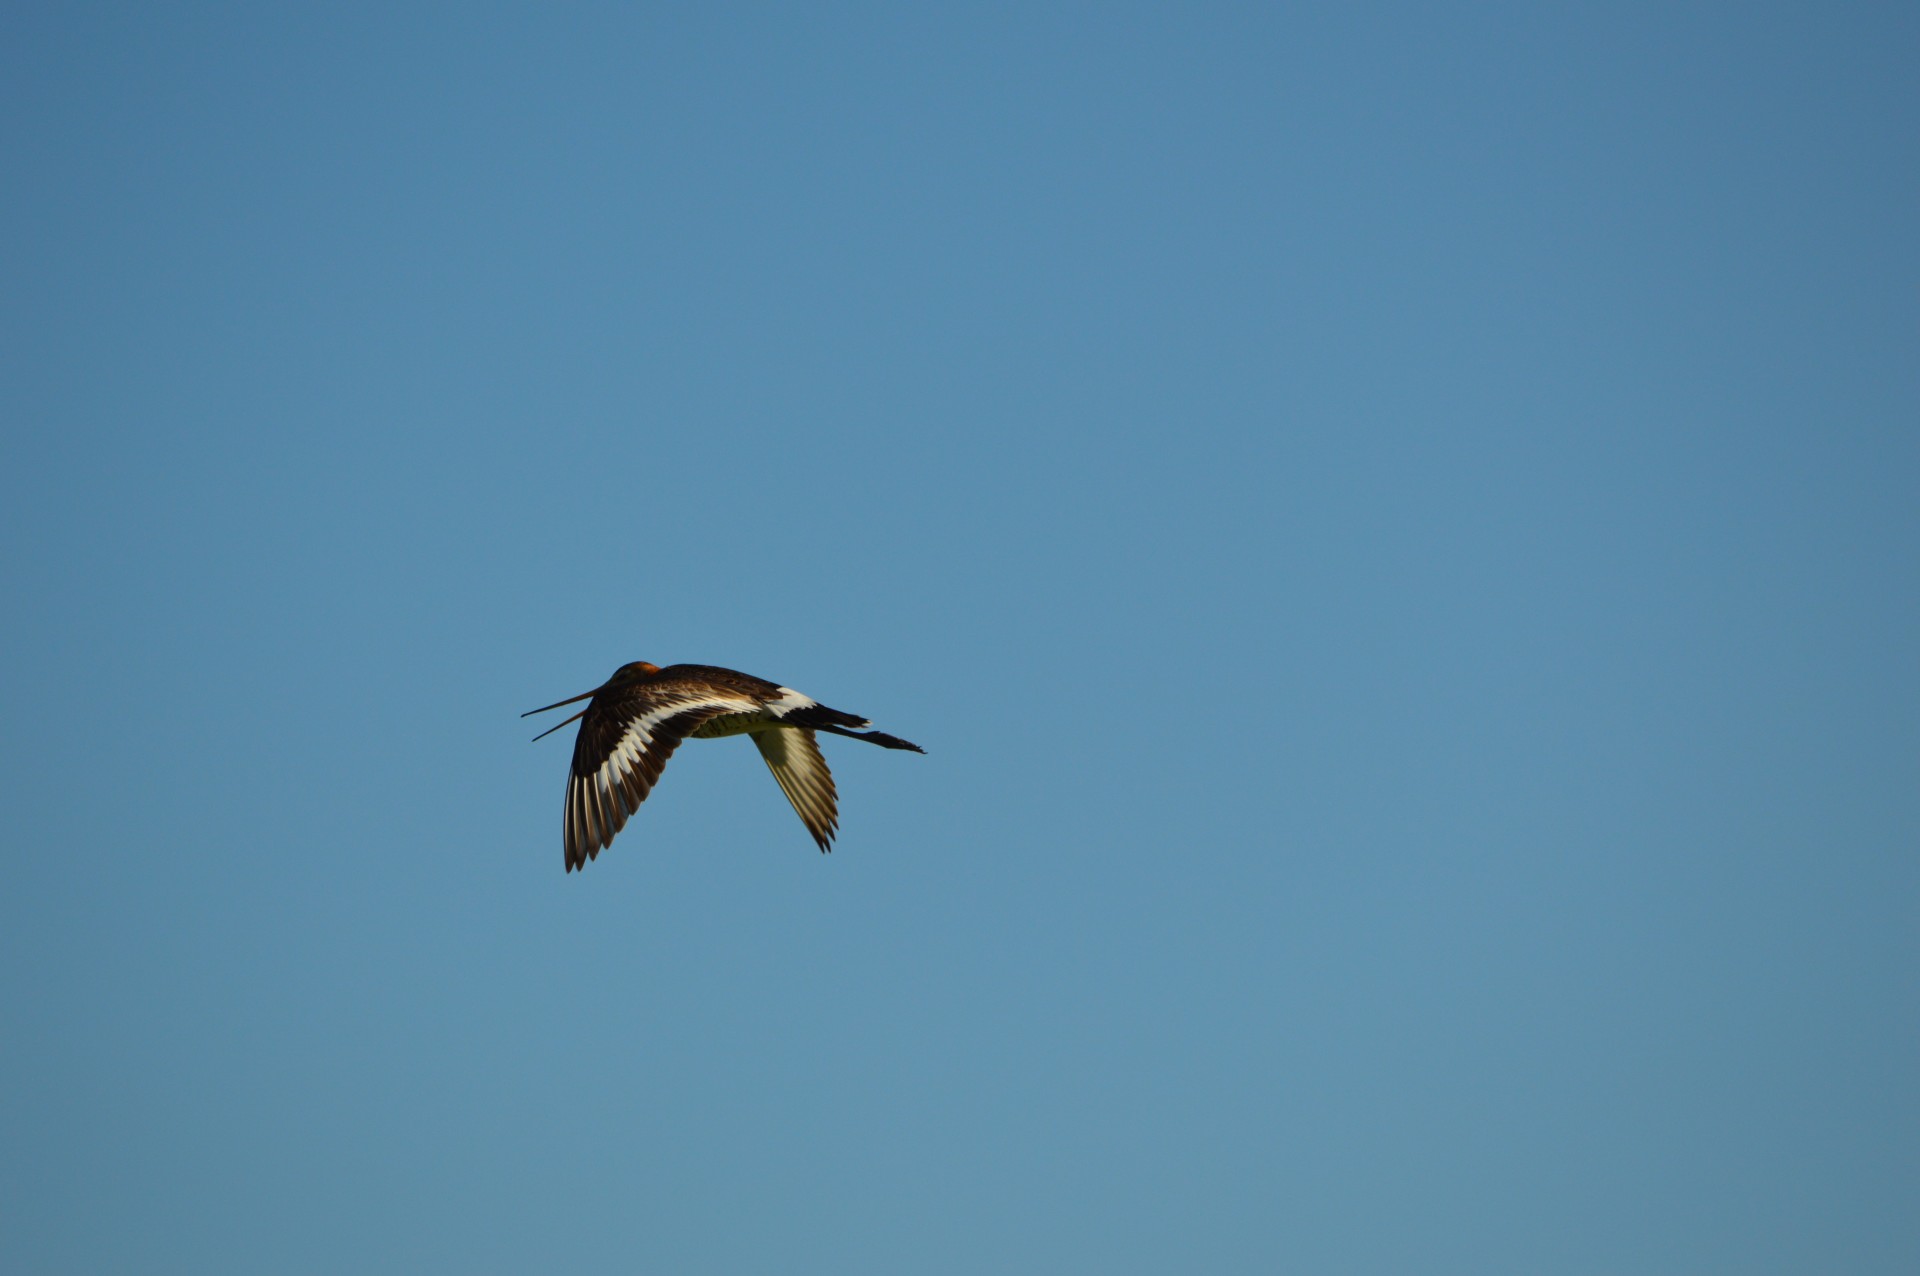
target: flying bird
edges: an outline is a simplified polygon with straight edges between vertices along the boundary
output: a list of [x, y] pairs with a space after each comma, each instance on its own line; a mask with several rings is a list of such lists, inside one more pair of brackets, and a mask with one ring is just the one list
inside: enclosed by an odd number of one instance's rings
[[872, 725], [867, 719], [825, 706], [797, 691], [754, 676], [719, 667], [681, 664], [663, 668], [644, 661], [622, 665], [603, 686], [521, 715], [525, 717], [588, 698], [588, 707], [533, 739], [580, 719], [565, 802], [564, 847], [567, 872], [580, 868], [606, 848], [645, 799], [681, 740], [749, 734], [782, 790], [823, 853], [829, 851], [838, 825], [835, 784], [816, 740], [816, 731], [860, 739], [883, 747], [925, 753], [918, 745], [880, 731], [854, 730]]

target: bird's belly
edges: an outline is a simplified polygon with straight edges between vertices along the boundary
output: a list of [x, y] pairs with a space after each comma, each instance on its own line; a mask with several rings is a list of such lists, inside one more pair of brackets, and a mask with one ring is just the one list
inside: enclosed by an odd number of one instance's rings
[[708, 720], [689, 734], [693, 738], [715, 738], [735, 735], [768, 729], [774, 721], [764, 713], [749, 714], [727, 714]]

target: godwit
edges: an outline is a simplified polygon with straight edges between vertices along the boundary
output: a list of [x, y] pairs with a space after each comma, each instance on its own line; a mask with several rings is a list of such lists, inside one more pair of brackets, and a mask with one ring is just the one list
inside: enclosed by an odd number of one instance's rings
[[521, 715], [528, 716], [592, 697], [585, 709], [533, 739], [580, 719], [566, 797], [564, 832], [566, 870], [581, 868], [609, 844], [647, 796], [668, 759], [683, 739], [749, 734], [781, 788], [823, 853], [828, 851], [837, 828], [836, 787], [815, 738], [816, 730], [863, 740], [888, 748], [925, 752], [919, 746], [883, 732], [849, 729], [870, 726], [869, 720], [825, 706], [798, 691], [726, 668], [683, 664], [662, 668], [644, 661], [624, 665], [601, 687]]

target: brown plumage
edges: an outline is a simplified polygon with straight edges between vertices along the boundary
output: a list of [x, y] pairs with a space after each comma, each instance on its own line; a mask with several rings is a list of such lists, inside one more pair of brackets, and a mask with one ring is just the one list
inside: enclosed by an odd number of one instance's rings
[[925, 752], [919, 746], [882, 732], [855, 730], [871, 725], [865, 718], [830, 708], [794, 690], [735, 670], [699, 665], [658, 666], [639, 661], [623, 666], [600, 688], [529, 712], [537, 713], [588, 698], [587, 708], [550, 730], [580, 720], [566, 797], [563, 844], [567, 871], [579, 868], [607, 847], [651, 791], [667, 761], [683, 739], [749, 734], [782, 790], [823, 853], [829, 850], [837, 828], [837, 792], [814, 733], [821, 731], [864, 740], [888, 748]]

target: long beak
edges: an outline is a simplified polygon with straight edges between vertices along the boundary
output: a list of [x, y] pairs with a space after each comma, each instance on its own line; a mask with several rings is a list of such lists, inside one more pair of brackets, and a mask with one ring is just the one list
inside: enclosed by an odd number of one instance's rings
[[[586, 699], [596, 695], [609, 684], [603, 684], [594, 690], [574, 696], [544, 707], [524, 713], [520, 716], [525, 717]], [[534, 742], [584, 716], [590, 709], [581, 711], [534, 737]]]
[[582, 711], [564, 720], [533, 738], [533, 741], [536, 741], [585, 716], [588, 710], [582, 710]]
[[607, 683], [588, 692], [580, 694], [532, 711], [528, 711], [519, 716], [525, 717], [529, 716], [594, 696], [604, 689]]

